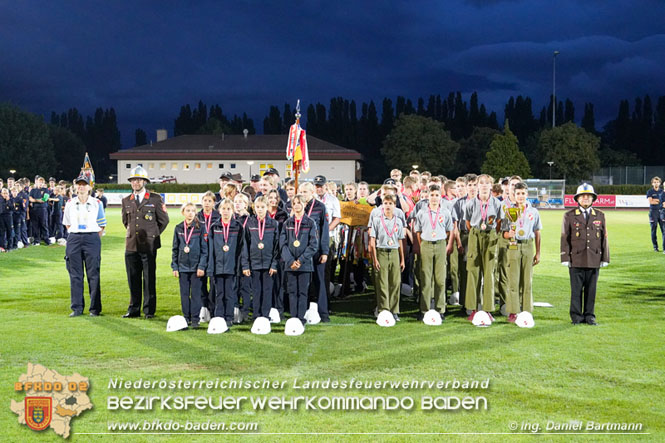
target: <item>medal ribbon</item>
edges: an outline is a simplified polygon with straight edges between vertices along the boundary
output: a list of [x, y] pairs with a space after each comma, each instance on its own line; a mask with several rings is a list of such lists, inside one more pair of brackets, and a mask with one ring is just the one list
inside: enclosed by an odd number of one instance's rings
[[187, 233], [187, 223], [185, 220], [184, 225], [184, 239], [187, 246], [189, 245], [190, 241], [194, 231], [194, 228], [191, 228], [189, 235]]
[[269, 218], [275, 219], [276, 213], [277, 212], [276, 210], [274, 214], [271, 214], [268, 210], [267, 214], [271, 217]]
[[259, 240], [262, 241], [263, 239], [265, 228], [265, 216], [263, 219], [259, 219], [258, 222], [258, 232]]
[[393, 215], [393, 227], [391, 230], [392, 232], [389, 231], [386, 224], [384, 220], [385, 216], [385, 213], [382, 209], [382, 213], [381, 222], [384, 229], [390, 240], [391, 239], [392, 240], [393, 235], [397, 232], [396, 219], [395, 215], [394, 217]]
[[489, 202], [489, 197], [488, 199], [485, 203], [484, 206], [479, 196], [478, 199], [480, 202], [481, 217], [481, 221], [485, 222], [487, 219], [488, 208]]
[[439, 216], [440, 206], [440, 205], [437, 207], [436, 216], [433, 221], [431, 216], [432, 212], [431, 210], [428, 211], [428, 215], [430, 220], [430, 223], [432, 228], [432, 232], [434, 233]]
[[225, 243], [228, 243], [228, 239], [230, 230], [230, 220], [228, 224], [225, 224], [222, 220], [222, 225], [224, 240]]
[[302, 221], [302, 217], [299, 219], [294, 217], [294, 230], [295, 238], [298, 239], [300, 230], [301, 223]]
[[207, 233], [209, 233], [212, 219], [212, 214], [207, 214], [203, 213], [205, 222], [206, 230]]
[[520, 207], [520, 209], [522, 213], [519, 219], [518, 220], [518, 224], [520, 228], [523, 228], [524, 226], [524, 222], [526, 214], [525, 215], [526, 206], [523, 208]]
[[311, 205], [309, 210], [308, 211], [307, 215], [309, 216], [307, 217], [311, 217], [311, 215], [313, 208], [315, 204], [315, 200], [313, 198], [311, 201]]

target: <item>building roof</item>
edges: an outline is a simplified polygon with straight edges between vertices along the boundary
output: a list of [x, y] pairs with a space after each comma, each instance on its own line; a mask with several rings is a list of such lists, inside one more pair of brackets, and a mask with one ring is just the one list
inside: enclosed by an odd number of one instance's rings
[[[286, 160], [287, 135], [222, 135], [182, 135], [154, 143], [121, 150], [110, 154], [111, 160], [154, 159], [185, 159], [190, 160], [203, 159], [232, 159], [244, 160], [248, 159], [267, 160]], [[307, 141], [310, 160], [362, 160], [362, 155], [357, 151], [339, 146], [311, 136], [307, 136]]]

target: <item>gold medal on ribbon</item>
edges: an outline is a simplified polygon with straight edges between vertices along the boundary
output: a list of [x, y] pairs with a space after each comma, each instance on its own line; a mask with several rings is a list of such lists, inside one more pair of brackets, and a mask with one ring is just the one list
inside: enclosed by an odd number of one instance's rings
[[521, 228], [518, 232], [518, 235], [522, 237], [523, 236], [525, 235], [525, 231], [522, 229]]
[[392, 246], [394, 244], [392, 240], [388, 240], [387, 244], [390, 246]]
[[190, 251], [190, 250], [189, 246], [185, 246], [183, 250], [185, 253], [189, 253]]
[[436, 234], [433, 230], [432, 232], [432, 238], [435, 238], [436, 236]]
[[483, 222], [480, 226], [480, 229], [484, 231], [487, 229], [487, 225], [484, 223]]
[[258, 249], [264, 249], [264, 243], [260, 242], [257, 245]]
[[222, 248], [222, 249], [224, 252], [228, 252], [230, 249], [230, 247], [229, 246], [225, 244]]
[[297, 248], [298, 247], [300, 246], [300, 242], [299, 240], [295, 240], [293, 243], [293, 246]]

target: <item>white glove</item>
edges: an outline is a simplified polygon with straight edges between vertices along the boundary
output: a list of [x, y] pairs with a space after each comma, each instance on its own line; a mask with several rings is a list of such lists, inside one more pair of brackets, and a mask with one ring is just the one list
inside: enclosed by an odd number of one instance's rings
[[566, 261], [565, 262], [561, 262], [561, 265], [566, 267], [570, 267], [570, 262]]
[[601, 261], [600, 266], [601, 268], [609, 266], [609, 264], [610, 263], [606, 262]]

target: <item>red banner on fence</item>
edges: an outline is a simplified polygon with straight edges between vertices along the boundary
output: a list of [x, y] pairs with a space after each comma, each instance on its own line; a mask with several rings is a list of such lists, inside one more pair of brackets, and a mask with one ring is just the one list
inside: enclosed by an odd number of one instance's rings
[[[593, 204], [594, 207], [603, 207], [612, 208], [616, 207], [616, 195], [598, 195], [598, 197]], [[564, 207], [573, 207], [578, 206], [574, 199], [574, 195], [565, 195], [564, 200]]]

